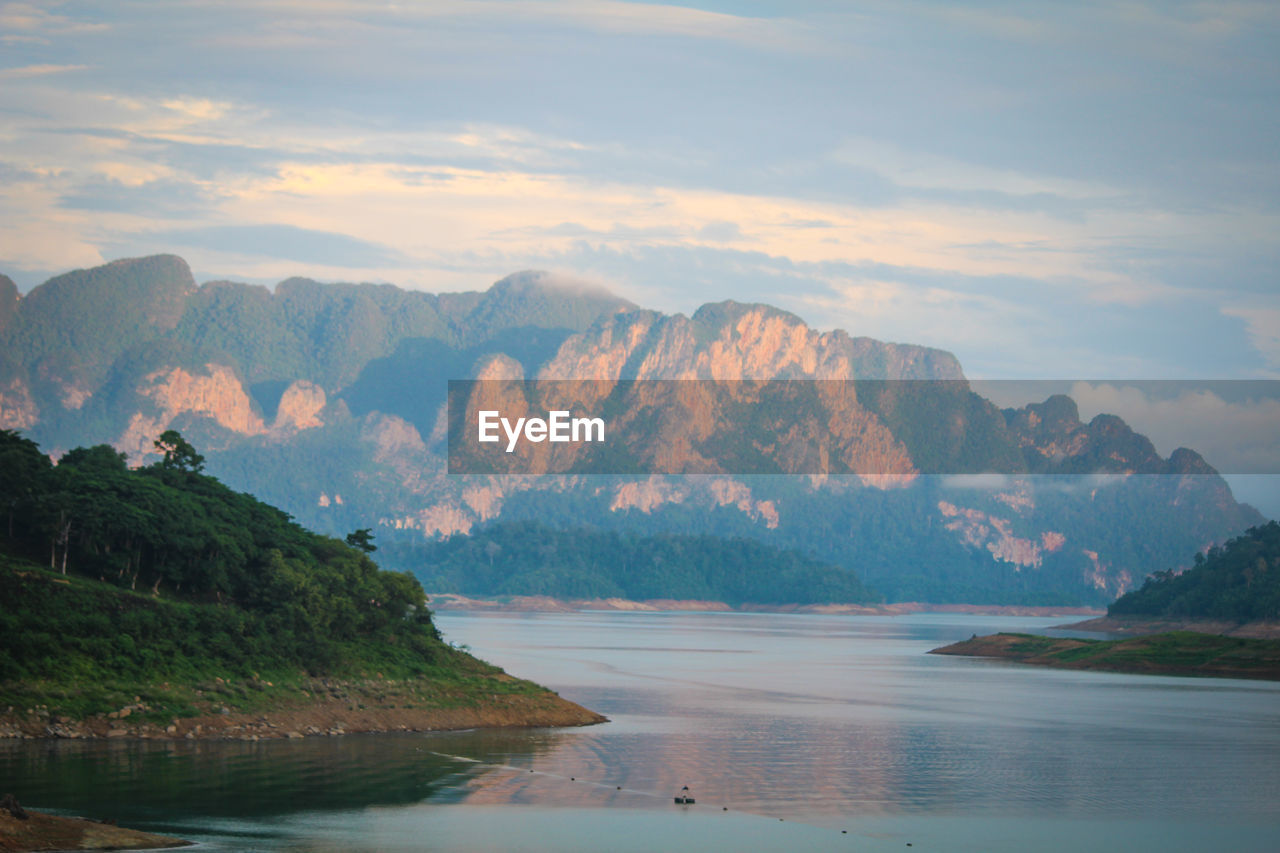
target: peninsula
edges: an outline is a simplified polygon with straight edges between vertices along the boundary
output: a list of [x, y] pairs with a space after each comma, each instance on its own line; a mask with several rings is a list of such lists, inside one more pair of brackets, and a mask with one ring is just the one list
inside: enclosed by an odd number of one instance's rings
[[439, 637], [420, 584], [409, 574], [381, 571], [369, 556], [375, 549], [368, 531], [355, 531], [345, 542], [306, 531], [284, 513], [201, 473], [203, 459], [177, 432], [166, 432], [157, 443], [163, 461], [131, 471], [122, 455], [107, 446], [71, 450], [54, 466], [34, 443], [9, 430], [0, 433], [0, 598], [6, 602], [0, 618], [0, 738], [284, 738], [380, 731], [419, 731], [494, 726], [574, 726], [603, 722], [606, 718], [456, 649]]
[[1055, 638], [1022, 634], [999, 634], [974, 638], [934, 650], [930, 653], [990, 657], [1052, 667], [1142, 673], [1270, 679], [1280, 679], [1280, 537], [1280, 525], [1273, 520], [1194, 557], [1192, 567], [1182, 572], [1173, 569], [1154, 572], [1141, 587], [1122, 596], [1108, 608], [1107, 616], [1064, 627], [1142, 635], [1109, 641]]
[[1048, 637], [1026, 634], [1003, 633], [974, 638], [932, 650], [931, 654], [955, 655], [994, 658], [1055, 668], [1148, 674], [1280, 680], [1280, 641], [1220, 636], [1183, 631], [1165, 633], [1110, 641]]

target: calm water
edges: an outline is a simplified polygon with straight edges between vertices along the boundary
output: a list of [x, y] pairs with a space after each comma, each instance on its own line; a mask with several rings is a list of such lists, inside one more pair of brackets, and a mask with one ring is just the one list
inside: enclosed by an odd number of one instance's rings
[[[319, 850], [808, 850], [1064, 850], [1280, 850], [1280, 683], [1057, 671], [923, 653], [944, 643], [998, 630], [1040, 630], [1061, 620], [945, 615], [870, 617], [676, 613], [452, 614], [437, 617], [446, 638], [613, 718], [610, 724], [582, 729], [369, 736], [262, 743], [141, 744], [0, 742], [0, 779], [29, 805], [101, 817], [196, 839], [210, 849]], [[677, 808], [670, 797], [688, 784], [698, 804]]]

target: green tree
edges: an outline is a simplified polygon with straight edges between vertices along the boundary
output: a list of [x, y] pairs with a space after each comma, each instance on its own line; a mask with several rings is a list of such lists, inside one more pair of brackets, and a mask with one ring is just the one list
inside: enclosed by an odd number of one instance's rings
[[345, 539], [347, 545], [357, 548], [366, 553], [371, 553], [378, 550], [376, 545], [372, 544], [373, 536], [370, 528], [362, 528], [348, 534]]
[[127, 469], [127, 454], [115, 451], [110, 445], [101, 444], [88, 448], [78, 447], [64, 454], [58, 461], [58, 466], [72, 466], [85, 471], [92, 471], [106, 473], [124, 473]]
[[43, 479], [47, 477], [51, 464], [35, 442], [25, 438], [13, 430], [0, 430], [0, 500], [6, 512], [7, 537], [12, 540], [15, 534], [15, 519], [27, 516], [33, 508], [36, 497], [40, 492]]
[[200, 473], [204, 466], [204, 457], [175, 430], [166, 430], [154, 443], [155, 448], [164, 455], [160, 464], [161, 468], [196, 473]]
[[[308, 532], [281, 511], [198, 472], [199, 455], [175, 433], [162, 436], [169, 462], [130, 471], [120, 453], [105, 445], [71, 450], [54, 467], [32, 442], [0, 430], [0, 473], [14, 473], [0, 481], [0, 500], [26, 489], [13, 500], [14, 532], [10, 539], [0, 534], [0, 650], [0, 679], [27, 666], [13, 661], [13, 651], [67, 674], [86, 666], [124, 674], [192, 672], [192, 667], [228, 666], [238, 671], [299, 667], [313, 674], [345, 670], [421, 673], [439, 662], [440, 646], [420, 583], [410, 575], [382, 571], [370, 558], [372, 531], [356, 530], [353, 544]], [[126, 594], [105, 608], [98, 600], [102, 591], [58, 581], [56, 589], [38, 574], [9, 570], [9, 558], [27, 554], [47, 559], [54, 572], [85, 577], [137, 591], [149, 588], [150, 596]], [[60, 664], [59, 637], [68, 638], [76, 663]], [[62, 595], [80, 596], [71, 610], [52, 603]]]

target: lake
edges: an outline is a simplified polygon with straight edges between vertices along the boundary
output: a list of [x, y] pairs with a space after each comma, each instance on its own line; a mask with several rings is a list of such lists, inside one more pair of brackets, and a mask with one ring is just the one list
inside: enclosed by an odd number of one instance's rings
[[[356, 736], [268, 742], [0, 742], [2, 784], [32, 807], [93, 816], [198, 840], [208, 849], [317, 850], [888, 850], [1065, 850], [1280, 850], [1280, 683], [1078, 672], [924, 653], [939, 645], [998, 630], [1041, 631], [1061, 619], [935, 614], [888, 617], [729, 613], [444, 613], [436, 615], [445, 638], [612, 718], [612, 723], [586, 728]], [[677, 807], [671, 798], [688, 784], [697, 804]]]

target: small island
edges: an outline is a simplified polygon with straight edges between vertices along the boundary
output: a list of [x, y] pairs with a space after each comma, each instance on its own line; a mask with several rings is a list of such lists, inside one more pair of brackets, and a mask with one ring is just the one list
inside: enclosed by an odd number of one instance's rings
[[1030, 634], [1002, 633], [974, 638], [932, 650], [931, 654], [955, 655], [994, 658], [1056, 668], [1150, 674], [1259, 679], [1280, 679], [1280, 641], [1230, 637], [1183, 631], [1165, 633], [1110, 641], [1072, 638], [1055, 638]]
[[[1192, 569], [1156, 571], [1141, 587], [1122, 596], [1109, 607], [1107, 617], [1065, 627], [1143, 634], [1131, 638], [1107, 641], [1005, 633], [978, 637], [934, 650], [930, 653], [987, 657], [1061, 668], [1154, 674], [1266, 679], [1280, 679], [1280, 568], [1280, 524], [1272, 521], [1194, 557]], [[1188, 627], [1194, 630], [1168, 630]]]

